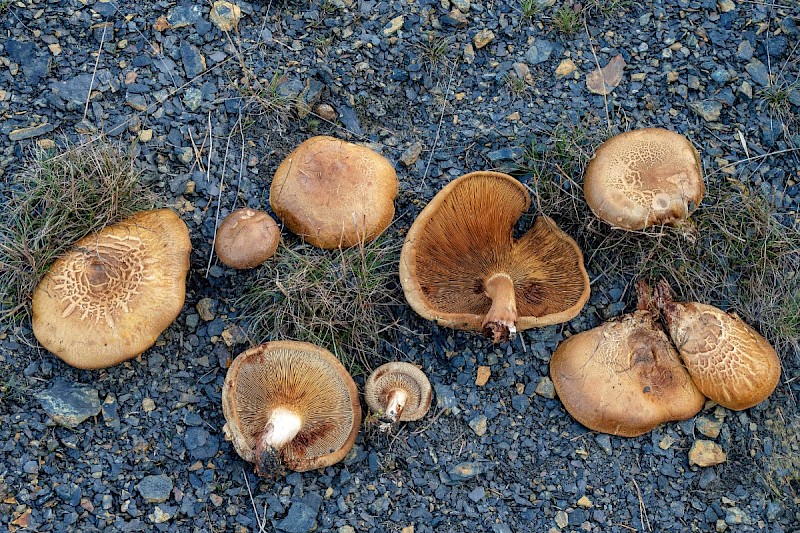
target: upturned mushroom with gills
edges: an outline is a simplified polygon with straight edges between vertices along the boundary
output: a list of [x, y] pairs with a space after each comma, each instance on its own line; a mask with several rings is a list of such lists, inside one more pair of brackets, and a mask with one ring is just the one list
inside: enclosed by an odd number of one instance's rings
[[365, 400], [371, 411], [385, 418], [388, 423], [394, 424], [400, 421], [411, 421], [420, 419], [428, 412], [431, 402], [431, 387], [428, 379], [424, 372], [413, 364], [405, 362], [389, 362], [375, 369], [367, 379], [364, 389]]
[[495, 172], [474, 172], [457, 178], [437, 193], [412, 224], [402, 248], [399, 269], [401, 282], [407, 301], [418, 314], [443, 326], [459, 329], [481, 331], [498, 343], [522, 330], [565, 322], [578, 314], [589, 297], [590, 287], [581, 251], [573, 239], [559, 229], [555, 222], [545, 215], [540, 215], [530, 230], [518, 239], [513, 236], [514, 226], [530, 205], [530, 197], [524, 186], [511, 176]]
[[361, 410], [356, 387], [350, 375], [336, 357], [325, 349], [309, 343], [293, 341], [274, 341], [253, 347], [237, 356], [228, 370], [222, 392], [223, 413], [226, 420], [224, 431], [226, 439], [231, 441], [238, 454], [247, 461], [255, 463], [255, 471], [262, 476], [273, 476], [281, 473], [284, 466], [295, 471], [306, 471], [331, 465], [345, 457], [355, 441], [361, 421]]

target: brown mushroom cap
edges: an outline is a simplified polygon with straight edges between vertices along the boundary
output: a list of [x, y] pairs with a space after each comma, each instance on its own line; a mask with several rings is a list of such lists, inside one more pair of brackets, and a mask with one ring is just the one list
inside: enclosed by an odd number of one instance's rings
[[270, 202], [273, 210], [292, 232], [301, 236], [310, 244], [327, 249], [344, 248], [373, 240], [389, 226], [394, 215], [394, 199], [398, 192], [398, 180], [395, 170], [389, 161], [369, 148], [326, 136], [317, 136], [304, 141], [279, 165], [270, 188]]
[[157, 338], [176, 318], [184, 304], [186, 275], [190, 265], [191, 244], [187, 227], [177, 214], [168, 209], [139, 212], [130, 218], [107, 227], [76, 242], [69, 251], [56, 260], [34, 291], [32, 306], [32, 323], [35, 336], [43, 346], [72, 366], [84, 369], [105, 368], [135, 357], [151, 346]]
[[627, 437], [638, 436], [667, 421], [688, 419], [701, 410], [705, 399], [697, 389], [663, 330], [655, 324], [650, 312], [640, 310], [590, 330], [572, 336], [560, 343], [550, 360], [550, 374], [557, 393], [565, 408], [578, 422], [592, 430]]
[[658, 287], [659, 303], [670, 335], [688, 371], [700, 391], [710, 399], [727, 408], [734, 410], [747, 409], [765, 400], [776, 388], [781, 374], [781, 366], [777, 353], [767, 340], [754, 329], [739, 318], [711, 305], [694, 302], [672, 302], [667, 282], [661, 282]]
[[509, 175], [493, 172], [473, 172], [456, 179], [442, 189], [421, 212], [407, 234], [400, 258], [399, 273], [406, 299], [418, 314], [443, 326], [459, 329], [483, 331], [498, 341], [517, 331], [564, 322], [576, 316], [589, 297], [590, 287], [581, 252], [574, 240], [559, 229], [552, 219], [541, 215], [530, 230], [518, 240], [513, 238], [514, 225], [530, 204], [530, 198], [523, 185]]
[[372, 372], [365, 383], [364, 392], [365, 401], [372, 412], [386, 415], [392, 422], [401, 421], [412, 421], [420, 419], [428, 412], [431, 402], [431, 387], [427, 376], [415, 365], [405, 362], [389, 362], [379, 367]]
[[687, 218], [701, 202], [705, 191], [699, 154], [689, 140], [681, 134], [660, 128], [644, 128], [623, 133], [608, 140], [599, 147], [587, 166], [584, 183], [584, 193], [588, 204], [596, 216], [613, 226], [628, 230], [638, 230], [654, 225], [679, 223]]
[[[326, 350], [309, 343], [293, 341], [279, 341], [265, 343], [247, 350], [236, 357], [227, 372], [222, 393], [223, 412], [226, 422], [224, 429], [226, 439], [231, 440], [238, 454], [245, 460], [256, 463], [257, 473], [267, 476], [273, 465], [263, 456], [272, 454], [277, 461], [296, 471], [306, 471], [331, 465], [343, 459], [354, 444], [361, 421], [361, 410], [356, 386], [352, 378], [336, 357]], [[269, 432], [287, 437], [279, 444], [269, 440]]]
[[215, 243], [215, 250], [221, 262], [230, 267], [238, 269], [246, 269], [256, 267], [274, 255], [280, 241], [280, 230], [276, 222], [265, 212], [248, 208], [233, 210], [223, 221], [217, 231]]

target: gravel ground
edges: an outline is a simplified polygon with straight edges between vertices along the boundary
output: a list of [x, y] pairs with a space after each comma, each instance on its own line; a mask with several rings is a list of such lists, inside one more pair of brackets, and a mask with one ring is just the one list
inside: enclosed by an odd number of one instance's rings
[[[770, 400], [740, 413], [710, 405], [691, 421], [666, 424], [637, 439], [591, 433], [572, 420], [555, 397], [548, 376], [548, 357], [565, 334], [584, 330], [631, 307], [620, 288], [598, 281], [583, 313], [567, 324], [524, 332], [513, 342], [497, 346], [476, 335], [439, 328], [403, 308], [399, 338], [382, 356], [403, 357], [423, 366], [435, 388], [435, 400], [429, 416], [392, 434], [362, 433], [348, 458], [333, 467], [270, 481], [258, 479], [222, 437], [221, 390], [228, 360], [247, 347], [222, 334], [240, 323], [232, 303], [247, 276], [208, 262], [216, 220], [238, 206], [268, 207], [268, 185], [279, 162], [297, 143], [314, 134], [327, 133], [370, 145], [395, 163], [400, 180], [397, 217], [389, 236], [399, 241], [424, 204], [451, 178], [477, 169], [509, 169], [532, 138], [545, 142], [556, 128], [578, 125], [592, 132], [658, 125], [686, 134], [700, 148], [708, 180], [740, 178], [774, 199], [779, 213], [795, 222], [800, 201], [798, 148], [800, 11], [795, 0], [774, 3], [739, 0], [677, 0], [644, 2], [603, 10], [588, 1], [586, 23], [569, 36], [557, 30], [556, 4], [525, 20], [519, 3], [485, 0], [242, 2], [238, 30], [221, 31], [227, 21], [211, 21], [207, 2], [2, 1], [0, 55], [0, 167], [6, 188], [31, 147], [99, 133], [134, 149], [150, 185], [189, 224], [194, 248], [184, 311], [153, 347], [134, 361], [102, 371], [75, 371], [30, 341], [30, 331], [0, 324], [0, 367], [9, 392], [0, 404], [0, 522], [11, 531], [254, 531], [480, 531], [503, 532], [800, 531], [797, 354], [783, 354], [783, 379]], [[619, 54], [626, 64], [620, 84], [606, 98], [588, 92], [585, 75]], [[705, 468], [689, 464], [689, 449], [699, 441], [713, 441], [728, 455], [725, 463]], [[255, 103], [255, 95], [271, 105], [298, 101], [285, 119]], [[242, 88], [248, 75], [271, 87], [258, 96]], [[474, 384], [478, 366], [490, 366], [492, 376], [484, 387]], [[329, 121], [307, 110], [326, 103], [337, 112]]]

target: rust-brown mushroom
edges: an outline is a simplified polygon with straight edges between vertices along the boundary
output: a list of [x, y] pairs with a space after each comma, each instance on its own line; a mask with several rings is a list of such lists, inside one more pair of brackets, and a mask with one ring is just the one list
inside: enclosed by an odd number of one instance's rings
[[217, 230], [215, 242], [215, 252], [222, 263], [232, 268], [241, 269], [253, 268], [259, 265], [274, 255], [280, 241], [280, 230], [274, 219], [268, 214], [262, 211], [248, 208], [242, 208], [233, 211], [224, 219]]
[[648, 290], [643, 286], [639, 286], [639, 310], [607, 322], [596, 328], [573, 335], [560, 343], [550, 360], [550, 374], [559, 398], [570, 415], [587, 428], [604, 433], [628, 437], [638, 436], [667, 421], [688, 419], [700, 411], [704, 403], [704, 396], [697, 389], [666, 334], [654, 318], [657, 312], [650, 309]]
[[415, 365], [405, 362], [389, 362], [379, 367], [372, 372], [365, 383], [364, 392], [365, 401], [372, 412], [385, 417], [389, 422], [394, 423], [401, 421], [412, 421], [420, 419], [428, 412], [431, 402], [431, 387], [428, 379], [424, 372]]
[[495, 172], [473, 172], [456, 179], [442, 189], [421, 212], [408, 232], [401, 253], [399, 269], [401, 282], [407, 301], [418, 314], [443, 326], [459, 329], [482, 331], [498, 343], [518, 331], [567, 321], [577, 315], [589, 297], [590, 287], [581, 252], [574, 240], [558, 228], [555, 222], [547, 216], [539, 216], [532, 228], [518, 240], [512, 236], [515, 224], [531, 203], [525, 187], [509, 175]]
[[184, 304], [186, 276], [190, 265], [191, 244], [187, 227], [178, 215], [167, 208], [140, 213], [79, 240], [68, 251], [55, 261], [34, 291], [32, 306], [32, 323], [34, 335], [44, 347], [72, 366], [83, 369], [105, 368], [135, 357], [149, 348], [178, 315]]
[[296, 471], [306, 471], [331, 465], [344, 458], [355, 442], [362, 416], [357, 390], [352, 378], [336, 357], [326, 350], [309, 343], [293, 341], [277, 341], [265, 343], [249, 349], [237, 356], [228, 370], [222, 392], [223, 413], [226, 420], [224, 431], [226, 439], [231, 441], [238, 454], [247, 461], [255, 463], [256, 472], [264, 477], [278, 473], [282, 465]]
[[700, 203], [705, 191], [699, 154], [690, 141], [681, 134], [660, 128], [645, 128], [626, 132], [611, 138], [599, 147], [587, 166], [584, 182], [584, 192], [587, 203], [596, 216], [613, 226], [628, 230], [639, 230], [656, 225], [679, 225], [684, 222]]
[[764, 337], [737, 316], [710, 305], [694, 302], [673, 302], [668, 282], [662, 280], [658, 285], [658, 302], [670, 335], [680, 354], [687, 369], [701, 392], [722, 406], [735, 410], [747, 409], [765, 400], [774, 390], [779, 382], [781, 367], [776, 351]]
[[389, 226], [394, 215], [394, 199], [398, 192], [398, 179], [392, 164], [384, 157], [368, 148], [328, 136], [315, 136], [301, 143], [278, 167], [270, 188], [270, 202], [273, 210], [291, 232], [301, 236], [310, 244], [326, 249], [345, 248], [373, 240]]

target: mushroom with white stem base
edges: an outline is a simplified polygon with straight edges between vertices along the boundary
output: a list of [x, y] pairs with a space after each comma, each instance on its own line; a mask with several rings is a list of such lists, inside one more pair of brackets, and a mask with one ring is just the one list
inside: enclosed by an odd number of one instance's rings
[[380, 366], [371, 373], [365, 384], [364, 393], [365, 399], [371, 411], [385, 417], [388, 422], [392, 424], [402, 421], [411, 421], [420, 419], [428, 412], [431, 402], [431, 388], [428, 378], [418, 367], [406, 362], [391, 362]]
[[237, 356], [228, 370], [222, 392], [223, 413], [226, 420], [223, 432], [242, 458], [256, 464], [256, 472], [262, 476], [274, 475], [284, 466], [296, 471], [306, 471], [331, 465], [344, 458], [355, 441], [361, 421], [361, 410], [356, 387], [350, 375], [336, 357], [326, 350], [309, 343], [290, 341], [275, 341], [254, 347]]

